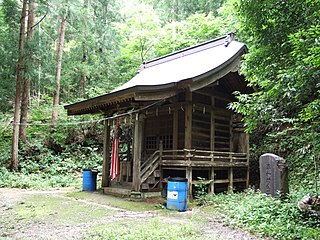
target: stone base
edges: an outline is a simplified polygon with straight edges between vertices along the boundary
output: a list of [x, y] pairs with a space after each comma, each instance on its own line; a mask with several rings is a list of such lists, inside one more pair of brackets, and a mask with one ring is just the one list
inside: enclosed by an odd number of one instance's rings
[[161, 192], [136, 192], [129, 189], [121, 188], [109, 187], [106, 187], [102, 188], [104, 194], [108, 194], [113, 195], [124, 197], [139, 198], [143, 199], [148, 198], [159, 197], [161, 196]]

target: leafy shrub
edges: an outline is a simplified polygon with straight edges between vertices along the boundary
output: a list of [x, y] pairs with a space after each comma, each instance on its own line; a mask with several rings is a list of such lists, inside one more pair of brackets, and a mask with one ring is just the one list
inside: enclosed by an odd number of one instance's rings
[[296, 205], [297, 203], [297, 199], [304, 193], [296, 193], [288, 200], [280, 201], [282, 200], [272, 198], [258, 192], [251, 190], [245, 193], [230, 194], [210, 195], [207, 196], [207, 203], [210, 202], [211, 204], [210, 208], [222, 216], [227, 223], [247, 229], [262, 236], [272, 237], [276, 239], [317, 239], [320, 234], [320, 219], [314, 218], [307, 218], [301, 214]]
[[40, 189], [44, 189], [62, 187], [75, 187], [80, 188], [81, 185], [80, 180], [75, 177], [75, 175], [56, 175], [56, 176], [45, 174], [30, 174], [10, 172], [5, 168], [0, 168], [0, 187], [9, 187], [26, 189], [27, 188]]

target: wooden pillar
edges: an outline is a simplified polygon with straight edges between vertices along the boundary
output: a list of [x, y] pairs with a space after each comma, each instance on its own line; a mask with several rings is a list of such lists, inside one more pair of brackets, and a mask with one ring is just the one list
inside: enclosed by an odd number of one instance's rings
[[247, 170], [246, 183], [246, 187], [248, 190], [249, 186], [249, 173], [250, 169], [249, 162], [250, 158], [249, 139], [249, 134], [245, 133], [246, 135], [246, 149], [247, 157], [246, 155], [247, 159]]
[[186, 91], [186, 99], [187, 105], [185, 111], [185, 148], [187, 149], [191, 149], [192, 147], [192, 92], [188, 91]]
[[160, 179], [159, 186], [159, 187], [162, 191], [163, 187], [163, 173], [162, 164], [163, 148], [163, 144], [162, 140], [160, 140], [159, 145], [159, 153], [160, 157], [159, 162], [160, 160], [159, 165]]
[[[186, 92], [186, 99], [187, 105], [185, 111], [185, 149], [189, 149], [189, 151], [192, 147], [192, 91], [191, 93], [188, 89]], [[188, 180], [188, 200], [191, 200], [192, 198], [192, 176], [191, 157], [190, 152], [188, 152], [188, 161], [189, 163], [187, 168], [186, 169], [186, 177]]]
[[192, 200], [192, 167], [186, 167], [186, 177], [188, 180], [188, 201]]
[[[211, 151], [215, 151], [215, 97], [212, 97], [211, 100], [211, 114], [210, 131], [210, 147]], [[211, 170], [211, 176], [210, 191], [213, 195], [214, 193], [214, 186], [215, 174], [214, 167], [212, 167]], [[214, 153], [212, 152], [211, 155], [211, 161], [214, 162]]]
[[212, 97], [211, 102], [211, 116], [210, 133], [210, 137], [211, 143], [210, 148], [211, 146], [211, 151], [214, 151], [215, 149], [215, 120], [215, 97]]
[[230, 167], [228, 170], [229, 185], [228, 186], [228, 192], [233, 192], [233, 185], [234, 181], [233, 172], [233, 167]]
[[[228, 190], [229, 192], [233, 192], [234, 185], [233, 168], [233, 157], [230, 153], [229, 158], [230, 156], [230, 168], [228, 169], [228, 173], [229, 183]], [[229, 131], [230, 135], [229, 144], [229, 151], [231, 154], [234, 150], [233, 143], [233, 136], [234, 138], [233, 129], [233, 114], [230, 114], [229, 125]]]
[[136, 118], [134, 122], [134, 130], [133, 151], [133, 190], [139, 192], [141, 187], [140, 176], [141, 158], [142, 152], [143, 132], [143, 119], [142, 115], [137, 113]]
[[172, 145], [173, 149], [173, 150], [177, 150], [178, 148], [178, 125], [179, 121], [178, 116], [178, 110], [176, 109], [174, 109], [173, 116], [173, 147]]
[[229, 130], [230, 128], [229, 132], [230, 134], [229, 145], [229, 152], [233, 152], [234, 151], [233, 140], [234, 136], [233, 131], [233, 114], [234, 113], [230, 114], [229, 125]]
[[215, 192], [214, 184], [215, 178], [214, 166], [213, 168], [212, 166], [211, 171], [211, 178], [210, 189], [210, 193], [214, 194]]
[[103, 148], [103, 157], [102, 176], [102, 187], [108, 187], [109, 185], [109, 172], [110, 154], [110, 125], [109, 120], [105, 120], [104, 123], [104, 129]]

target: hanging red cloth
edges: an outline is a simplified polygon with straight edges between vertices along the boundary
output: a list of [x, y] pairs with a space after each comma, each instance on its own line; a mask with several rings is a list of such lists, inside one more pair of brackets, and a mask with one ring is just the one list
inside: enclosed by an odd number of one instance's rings
[[112, 143], [112, 147], [111, 162], [110, 177], [111, 181], [118, 181], [118, 179], [120, 174], [120, 170], [119, 153], [119, 139], [117, 138], [113, 138]]
[[117, 126], [112, 142], [111, 162], [110, 175], [110, 180], [113, 181], [118, 181], [120, 174], [120, 168], [119, 149], [119, 126]]

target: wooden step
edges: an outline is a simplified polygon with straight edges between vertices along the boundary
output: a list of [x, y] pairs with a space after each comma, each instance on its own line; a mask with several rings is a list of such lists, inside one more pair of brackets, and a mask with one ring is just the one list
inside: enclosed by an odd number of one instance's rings
[[149, 184], [154, 184], [155, 182], [155, 177], [156, 176], [153, 175], [149, 176], [146, 182]]
[[158, 178], [162, 175], [161, 174], [160, 170], [155, 170], [154, 173], [154, 177]]
[[142, 183], [141, 185], [141, 189], [144, 190], [148, 190], [149, 188], [149, 184], [147, 183]]

